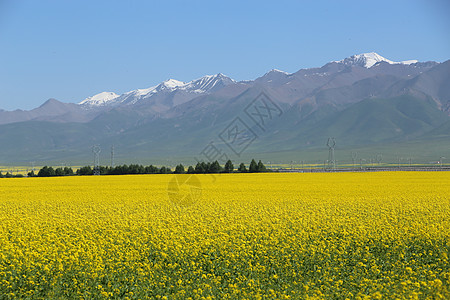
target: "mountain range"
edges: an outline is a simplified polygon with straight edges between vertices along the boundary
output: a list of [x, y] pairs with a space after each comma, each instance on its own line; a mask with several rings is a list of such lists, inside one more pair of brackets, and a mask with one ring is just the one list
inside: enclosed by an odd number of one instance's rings
[[186, 157], [205, 161], [212, 150], [235, 160], [245, 153], [257, 154], [264, 157], [264, 153], [281, 153], [285, 151], [314, 151], [325, 148], [328, 137], [334, 137], [342, 149], [413, 142], [430, 145], [450, 140], [450, 62], [420, 62], [413, 60], [394, 62], [375, 53], [364, 53], [328, 63], [321, 67], [300, 70], [292, 74], [274, 69], [254, 80], [236, 81], [222, 74], [210, 75], [188, 82], [171, 79], [149, 88], [135, 90], [119, 95], [113, 92], [103, 92], [75, 103], [64, 103], [51, 98], [39, 107], [29, 111], [0, 111], [0, 163], [39, 161], [91, 161], [91, 146], [97, 144], [107, 150], [112, 144], [123, 161], [172, 157]]

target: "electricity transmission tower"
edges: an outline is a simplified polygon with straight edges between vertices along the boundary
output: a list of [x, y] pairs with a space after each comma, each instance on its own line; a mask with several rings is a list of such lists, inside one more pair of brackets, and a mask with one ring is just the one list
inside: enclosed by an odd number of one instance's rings
[[112, 145], [111, 148], [111, 168], [114, 168], [114, 152], [115, 148], [114, 150], [114, 145]]
[[100, 175], [100, 168], [99, 159], [99, 155], [101, 151], [101, 149], [99, 145], [95, 145], [92, 147], [92, 151], [94, 154], [94, 162], [93, 175]]
[[357, 158], [358, 155], [357, 152], [351, 152], [352, 160], [353, 168], [355, 168], [355, 162]]
[[378, 165], [380, 165], [382, 161], [382, 154], [377, 154], [376, 159]]
[[327, 145], [329, 149], [328, 164], [328, 168], [330, 169], [334, 169], [336, 168], [336, 164], [334, 152], [336, 143], [335, 138], [329, 138], [327, 142]]

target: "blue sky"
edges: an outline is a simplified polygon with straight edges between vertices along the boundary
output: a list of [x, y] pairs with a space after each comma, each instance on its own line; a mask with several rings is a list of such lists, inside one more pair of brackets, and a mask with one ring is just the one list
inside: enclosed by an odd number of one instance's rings
[[119, 94], [133, 89], [149, 87], [169, 78], [187, 81], [209, 74], [223, 73], [237, 80], [255, 79], [273, 68], [294, 72], [302, 68], [315, 67], [356, 54], [374, 51], [391, 60], [406, 60], [411, 59], [444, 61], [450, 58], [450, 2], [445, 0], [377, 1], [244, 1], [123, 1], [101, 0], [97, 1], [25, 0], [0, 0], [0, 109], [33, 109], [51, 97], [66, 102], [76, 102], [103, 91], [111, 91]]

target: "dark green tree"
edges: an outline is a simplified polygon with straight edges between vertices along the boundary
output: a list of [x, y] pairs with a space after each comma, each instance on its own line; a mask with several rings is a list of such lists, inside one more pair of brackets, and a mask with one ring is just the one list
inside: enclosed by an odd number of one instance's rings
[[182, 164], [178, 164], [180, 165], [177, 165], [175, 169], [174, 174], [183, 174], [185, 173], [185, 169], [183, 165]]
[[249, 167], [249, 172], [254, 173], [254, 172], [258, 172], [258, 166], [255, 160], [253, 158], [252, 160]]
[[129, 169], [128, 165], [124, 164], [125, 165], [119, 166], [117, 168], [117, 173], [120, 174], [127, 174], [129, 173]]
[[51, 167], [45, 166], [38, 172], [38, 176], [41, 177], [48, 177], [55, 176], [55, 170]]
[[64, 175], [66, 176], [70, 176], [74, 175], [73, 169], [70, 167], [65, 167], [64, 170]]
[[163, 174], [167, 174], [171, 173], [171, 169], [167, 167], [163, 166], [160, 168], [160, 173]]
[[230, 161], [232, 160], [228, 160], [225, 165], [224, 170], [224, 172], [228, 173], [232, 173], [234, 170], [234, 166], [232, 162]]
[[76, 174], [79, 175], [93, 175], [93, 171], [91, 167], [89, 166], [84, 166], [86, 167], [82, 167], [76, 171]]
[[109, 167], [101, 166], [100, 167], [100, 174], [103, 175], [109, 175], [110, 173], [110, 169]]
[[246, 167], [244, 163], [241, 163], [239, 166], [238, 171], [242, 173], [248, 172], [247, 171]]
[[145, 169], [142, 165], [134, 164], [130, 164], [128, 168], [128, 172], [124, 174], [144, 174], [145, 170]]
[[195, 168], [195, 173], [196, 173], [200, 174], [208, 172], [207, 171], [207, 165], [203, 162], [198, 162]]
[[65, 175], [64, 172], [63, 168], [59, 167], [60, 168], [56, 168], [55, 171], [55, 176], [63, 176]]
[[154, 174], [159, 172], [159, 169], [156, 167], [152, 165], [145, 167], [145, 173], [148, 174]]
[[267, 172], [267, 170], [265, 166], [262, 162], [260, 159], [257, 166], [258, 172]]
[[214, 163], [209, 164], [208, 173], [218, 173], [222, 171], [222, 168], [217, 160], [213, 162]]
[[187, 172], [189, 174], [194, 174], [195, 172], [195, 170], [193, 166], [189, 166]]

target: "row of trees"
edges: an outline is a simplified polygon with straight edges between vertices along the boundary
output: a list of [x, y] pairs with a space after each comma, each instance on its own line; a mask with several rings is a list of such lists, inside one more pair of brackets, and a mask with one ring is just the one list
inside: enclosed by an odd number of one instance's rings
[[[252, 173], [259, 172], [267, 172], [268, 170], [261, 161], [257, 163], [253, 158], [247, 170], [247, 168], [244, 163], [241, 163], [236, 171], [233, 164], [229, 159], [224, 166], [221, 166], [218, 161], [210, 162], [199, 162], [195, 166], [190, 166], [186, 169], [182, 164], [177, 165], [174, 171], [170, 168], [165, 166], [157, 167], [152, 165], [146, 166], [134, 164], [128, 165], [122, 165], [114, 167], [108, 167], [100, 166], [98, 170], [101, 175], [116, 175], [139, 174], [195, 174], [218, 173], [243, 173], [248, 172]], [[89, 166], [81, 167], [75, 173], [71, 167], [57, 168], [56, 169], [46, 166], [39, 170], [37, 175], [32, 172], [28, 173], [29, 177], [37, 176], [40, 177], [62, 176], [83, 175], [94, 175], [94, 169]]]
[[0, 178], [16, 178], [23, 177], [23, 175], [21, 174], [16, 174], [14, 175], [8, 172], [6, 174], [2, 174], [1, 170], [0, 172]]
[[184, 173], [193, 174], [218, 173], [230, 173], [237, 172], [242, 173], [249, 172], [253, 173], [258, 172], [266, 172], [268, 171], [264, 164], [260, 160], [257, 164], [253, 158], [248, 169], [246, 167], [244, 163], [240, 164], [237, 170], [234, 169], [234, 166], [230, 159], [228, 160], [223, 167], [216, 161], [211, 163], [199, 162], [195, 167], [191, 166], [188, 167], [187, 172], [182, 164], [177, 165], [174, 172], [176, 174], [180, 174]]
[[[114, 167], [113, 168], [109, 167], [100, 166], [98, 172], [99, 170], [100, 175], [116, 175], [137, 174], [167, 174], [172, 173], [171, 169], [164, 166], [160, 168], [152, 165], [148, 166], [139, 165], [135, 164], [129, 165], [122, 165]], [[94, 170], [91, 166], [86, 166], [81, 168], [76, 171], [76, 175], [93, 175]]]
[[[61, 176], [70, 176], [74, 175], [73, 169], [69, 167], [65, 167], [63, 168], [61, 167], [54, 169], [51, 167], [44, 166], [42, 169], [40, 169], [37, 175], [38, 177], [42, 177]], [[30, 178], [36, 176], [33, 170], [27, 174]]]

